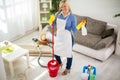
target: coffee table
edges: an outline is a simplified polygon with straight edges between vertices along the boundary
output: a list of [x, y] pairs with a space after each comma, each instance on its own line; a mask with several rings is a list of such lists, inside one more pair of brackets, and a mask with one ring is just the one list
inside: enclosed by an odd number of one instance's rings
[[[27, 65], [29, 68], [29, 50], [22, 48], [19, 46], [15, 44], [8, 41], [12, 46], [13, 48], [14, 46], [14, 48], [13, 52], [7, 53], [2, 53], [2, 56], [3, 60], [7, 61], [9, 64], [10, 72], [12, 77], [15, 75], [13, 65], [13, 61], [14, 61], [23, 56], [26, 55], [27, 61]], [[3, 43], [2, 41], [0, 44], [0, 47]]]

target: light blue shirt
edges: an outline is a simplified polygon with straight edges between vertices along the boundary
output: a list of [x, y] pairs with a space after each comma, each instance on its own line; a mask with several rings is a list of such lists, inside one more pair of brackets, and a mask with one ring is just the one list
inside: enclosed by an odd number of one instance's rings
[[[71, 31], [69, 32], [73, 31], [71, 32], [77, 32], [76, 25], [77, 25], [77, 21], [75, 16], [71, 13], [65, 17], [64, 17], [62, 13], [60, 13], [57, 18], [63, 19], [63, 20], [67, 19], [67, 20], [66, 24], [65, 29]], [[56, 20], [55, 18], [54, 24], [56, 27]]]

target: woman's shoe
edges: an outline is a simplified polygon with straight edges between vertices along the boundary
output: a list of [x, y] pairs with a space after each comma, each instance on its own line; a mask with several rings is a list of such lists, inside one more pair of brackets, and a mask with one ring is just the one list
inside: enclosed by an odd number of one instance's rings
[[66, 75], [71, 72], [69, 71], [71, 70], [66, 69], [62, 72], [62, 75]]

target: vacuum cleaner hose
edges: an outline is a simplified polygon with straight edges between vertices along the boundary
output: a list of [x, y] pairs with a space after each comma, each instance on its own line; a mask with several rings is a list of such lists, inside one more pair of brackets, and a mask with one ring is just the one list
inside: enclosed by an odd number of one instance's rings
[[42, 54], [41, 50], [39, 46], [40, 41], [36, 38], [34, 38], [32, 39], [34, 43], [36, 43], [38, 51], [39, 49], [38, 53], [39, 51], [38, 63], [41, 67], [46, 68], [47, 68], [47, 65], [44, 65], [40, 63], [40, 60], [42, 56]]

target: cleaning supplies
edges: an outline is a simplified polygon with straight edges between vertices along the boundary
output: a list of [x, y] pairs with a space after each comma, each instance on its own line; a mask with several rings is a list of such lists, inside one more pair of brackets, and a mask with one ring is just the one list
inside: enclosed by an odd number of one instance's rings
[[86, 24], [86, 20], [82, 20], [76, 27], [77, 30], [79, 30]]
[[76, 27], [77, 30], [80, 30], [80, 28], [83, 36], [87, 35], [87, 30], [85, 26], [86, 24], [86, 20], [82, 20]]
[[87, 30], [84, 24], [81, 29], [81, 31], [83, 36], [87, 35]]
[[84, 66], [83, 69], [83, 71], [81, 75], [82, 80], [95, 80], [96, 78], [96, 68], [94, 66], [88, 65], [89, 66]]

